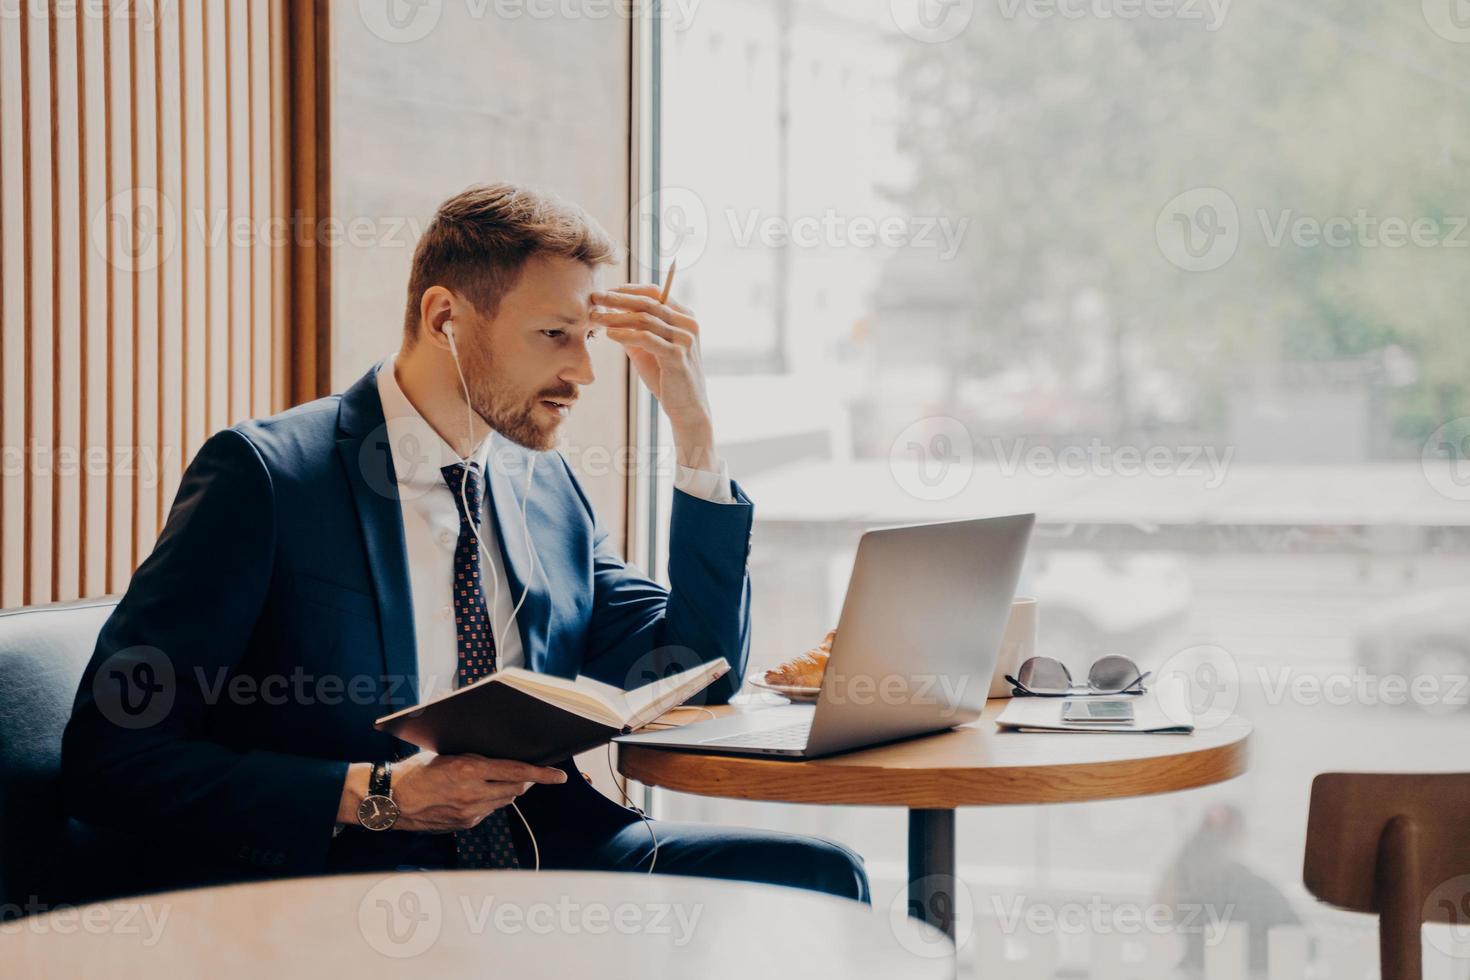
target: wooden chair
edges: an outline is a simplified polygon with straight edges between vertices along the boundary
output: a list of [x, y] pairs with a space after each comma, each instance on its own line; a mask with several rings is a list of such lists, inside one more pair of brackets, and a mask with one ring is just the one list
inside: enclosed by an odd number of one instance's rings
[[1379, 915], [1381, 980], [1422, 980], [1421, 927], [1425, 922], [1470, 925], [1470, 773], [1436, 774], [1382, 774], [1330, 773], [1317, 776], [1312, 785], [1303, 879], [1312, 895], [1341, 908]]

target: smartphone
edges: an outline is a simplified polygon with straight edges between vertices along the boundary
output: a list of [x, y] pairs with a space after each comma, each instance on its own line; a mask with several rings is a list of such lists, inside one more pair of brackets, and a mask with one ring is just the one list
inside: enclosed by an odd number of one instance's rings
[[1062, 707], [1062, 719], [1066, 722], [1100, 724], [1104, 725], [1117, 724], [1131, 724], [1134, 720], [1133, 705], [1127, 701], [1117, 700], [1104, 700], [1076, 699], [1064, 701]]

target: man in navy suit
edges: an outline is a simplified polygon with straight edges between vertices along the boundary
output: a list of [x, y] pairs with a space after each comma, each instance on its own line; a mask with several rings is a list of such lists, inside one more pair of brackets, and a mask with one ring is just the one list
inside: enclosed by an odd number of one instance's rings
[[[597, 291], [593, 273], [617, 252], [605, 233], [581, 209], [531, 190], [504, 184], [472, 189], [442, 204], [413, 255], [402, 348], [342, 393], [216, 433], [192, 461], [157, 544], [102, 630], [64, 735], [62, 772], [70, 811], [113, 842], [123, 890], [336, 871], [436, 867], [644, 870], [773, 882], [869, 900], [861, 859], [836, 843], [789, 834], [644, 820], [592, 788], [570, 760], [546, 767], [469, 755], [435, 756], [373, 729], [375, 718], [508, 665], [633, 688], [675, 669], [723, 657], [733, 669], [708, 692], [715, 703], [737, 691], [748, 660], [750, 620], [749, 545], [753, 506], [715, 453], [694, 314], [644, 285]], [[669, 590], [619, 559], [557, 444], [558, 429], [593, 374], [588, 344], [600, 330], [621, 346], [672, 422], [678, 460], [669, 539]]]

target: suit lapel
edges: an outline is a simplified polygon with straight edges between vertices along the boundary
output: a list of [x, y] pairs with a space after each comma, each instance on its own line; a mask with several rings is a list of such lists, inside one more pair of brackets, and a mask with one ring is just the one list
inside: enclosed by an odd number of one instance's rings
[[[545, 576], [528, 551], [521, 515], [527, 465], [531, 455], [528, 451], [493, 433], [487, 468], [492, 507], [490, 511], [493, 520], [510, 591], [511, 609], [515, 608], [529, 579], [532, 585], [514, 621], [521, 639], [526, 668], [539, 671], [544, 670], [548, 646], [550, 600], [544, 588]], [[536, 546], [534, 529], [538, 523], [535, 503], [532, 499], [526, 520], [532, 530], [532, 547]]]
[[412, 616], [411, 595], [400, 498], [374, 368], [344, 393], [339, 404], [337, 449], [354, 499], [376, 597], [382, 641], [382, 666], [390, 684], [388, 692], [391, 704], [383, 713], [418, 702], [417, 650]]

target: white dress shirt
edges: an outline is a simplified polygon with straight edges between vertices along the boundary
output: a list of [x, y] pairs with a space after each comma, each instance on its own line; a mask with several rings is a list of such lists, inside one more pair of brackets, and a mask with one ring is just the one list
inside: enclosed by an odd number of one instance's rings
[[[377, 380], [397, 482], [405, 536], [421, 698], [425, 700], [453, 688], [459, 660], [452, 597], [453, 563], [460, 525], [459, 507], [440, 470], [462, 460], [410, 403], [396, 380], [394, 356], [381, 363]], [[489, 515], [490, 485], [488, 476], [482, 479], [482, 510], [480, 526], [482, 578], [488, 580], [489, 605], [498, 666], [526, 666], [518, 624], [510, 629], [512, 609], [521, 596], [511, 596], [494, 521]], [[719, 458], [719, 472], [676, 466], [674, 488], [716, 503], [735, 503], [725, 462]], [[484, 468], [495, 459], [488, 435], [469, 457]]]

